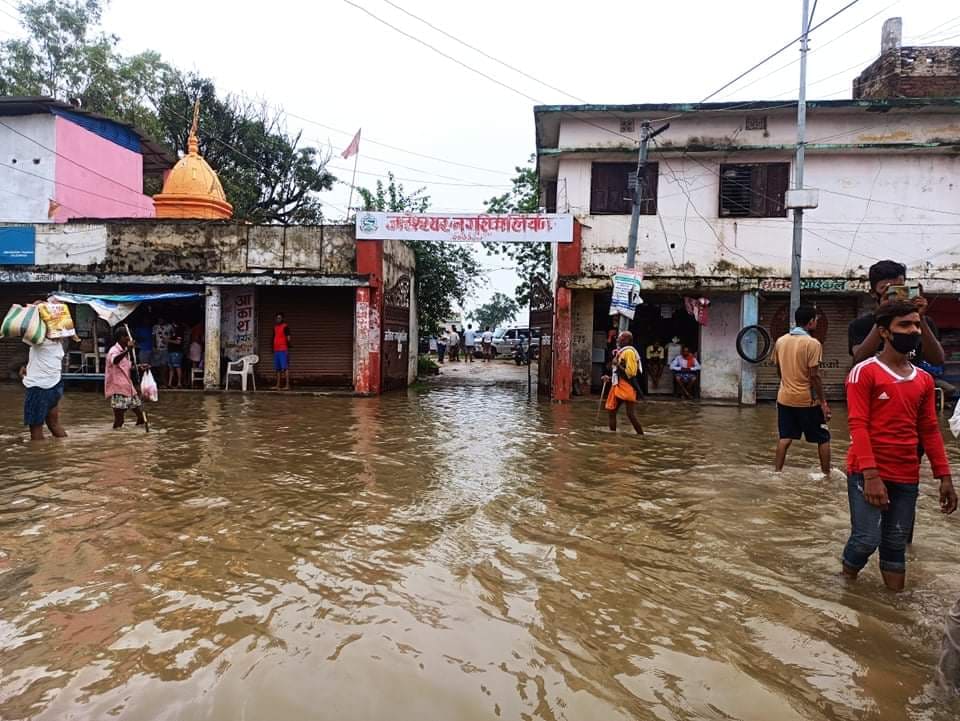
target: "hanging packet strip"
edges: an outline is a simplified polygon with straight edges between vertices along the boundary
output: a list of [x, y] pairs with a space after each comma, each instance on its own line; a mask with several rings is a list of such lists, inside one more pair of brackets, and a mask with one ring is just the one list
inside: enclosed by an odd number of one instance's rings
[[26, 306], [15, 304], [9, 310], [0, 325], [0, 337], [20, 338], [29, 345], [37, 345], [42, 343], [47, 335], [47, 329], [40, 315], [38, 307], [34, 305]]

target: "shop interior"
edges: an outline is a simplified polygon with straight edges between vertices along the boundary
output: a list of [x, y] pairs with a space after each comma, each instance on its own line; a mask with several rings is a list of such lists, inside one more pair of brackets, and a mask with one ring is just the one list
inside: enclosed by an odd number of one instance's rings
[[[141, 304], [124, 320], [137, 342], [139, 361], [151, 364], [158, 386], [202, 387], [202, 354], [204, 342], [204, 309], [202, 296], [190, 298], [174, 299]], [[100, 379], [104, 371], [106, 353], [113, 344], [113, 330], [106, 321], [99, 317], [89, 305], [69, 304], [80, 344], [71, 346], [65, 356], [65, 380]], [[175, 338], [182, 338], [182, 344], [172, 346], [179, 349], [179, 356], [172, 356], [176, 366], [171, 362], [170, 351], [165, 354], [154, 353], [154, 327], [162, 323], [172, 326]], [[171, 369], [180, 368], [180, 379]]]
[[[636, 307], [635, 316], [630, 325], [634, 338], [634, 344], [644, 359], [643, 388], [649, 395], [671, 395], [675, 393], [672, 374], [665, 368], [658, 383], [654, 383], [645, 360], [646, 356], [645, 349], [655, 341], [659, 342], [667, 352], [666, 365], [678, 354], [683, 346], [688, 346], [693, 353], [698, 354], [700, 345], [700, 325], [685, 309], [684, 298], [681, 294], [661, 293], [643, 293], [643, 303]], [[591, 380], [591, 391], [598, 393], [603, 389], [601, 378], [607, 371], [616, 343], [619, 316], [609, 316], [611, 293], [602, 293], [595, 296], [594, 311], [593, 365]]]

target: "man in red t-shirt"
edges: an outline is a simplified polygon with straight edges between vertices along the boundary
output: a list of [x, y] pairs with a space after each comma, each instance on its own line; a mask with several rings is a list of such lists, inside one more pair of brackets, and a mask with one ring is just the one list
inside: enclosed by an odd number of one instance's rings
[[933, 379], [928, 373], [913, 366], [910, 359], [921, 339], [921, 318], [914, 303], [894, 302], [883, 305], [877, 310], [875, 322], [883, 342], [883, 350], [877, 355], [854, 366], [847, 379], [846, 388], [851, 443], [848, 454], [848, 493], [852, 531], [843, 553], [843, 574], [854, 579], [879, 547], [879, 566], [885, 585], [892, 590], [902, 590], [905, 583], [905, 550], [914, 522], [919, 480], [919, 460], [916, 448], [922, 444], [930, 461], [934, 477], [941, 479], [939, 490], [941, 512], [949, 514], [955, 511], [958, 503], [940, 430], [935, 404]]
[[289, 378], [289, 361], [288, 357], [290, 337], [289, 327], [284, 321], [283, 313], [277, 313], [275, 319], [273, 342], [272, 348], [274, 357], [274, 367], [277, 374], [277, 380], [273, 390], [290, 389]]

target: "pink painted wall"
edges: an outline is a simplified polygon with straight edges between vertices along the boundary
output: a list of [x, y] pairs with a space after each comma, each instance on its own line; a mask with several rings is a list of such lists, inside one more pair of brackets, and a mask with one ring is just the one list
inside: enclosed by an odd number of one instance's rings
[[53, 218], [58, 223], [75, 217], [98, 218], [122, 218], [155, 217], [155, 211], [152, 198], [142, 193], [142, 156], [103, 138], [62, 117], [56, 117], [55, 199], [60, 205]]

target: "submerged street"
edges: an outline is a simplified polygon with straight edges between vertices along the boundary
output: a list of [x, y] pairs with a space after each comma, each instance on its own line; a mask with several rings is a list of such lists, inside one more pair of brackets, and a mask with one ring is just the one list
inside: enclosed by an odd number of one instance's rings
[[[0, 714], [1, 718], [240, 719], [896, 719], [949, 719], [959, 711], [933, 687], [944, 613], [960, 593], [955, 566], [956, 528], [941, 515], [925, 468], [908, 591], [896, 597], [884, 591], [874, 563], [852, 587], [840, 582], [838, 557], [849, 527], [844, 477], [816, 480], [814, 451], [798, 446], [781, 478], [770, 472], [776, 411], [659, 402], [642, 405], [645, 439], [598, 430], [595, 403], [526, 403], [526, 374], [493, 384], [452, 385], [446, 368], [441, 382], [369, 399], [260, 394], [164, 394], [150, 407], [153, 431], [110, 431], [110, 409], [97, 393], [69, 392], [63, 409], [69, 440], [30, 447], [19, 424], [20, 389], [1, 387], [0, 447], [5, 475], [0, 486]], [[833, 419], [836, 466], [846, 448], [845, 416]]]

